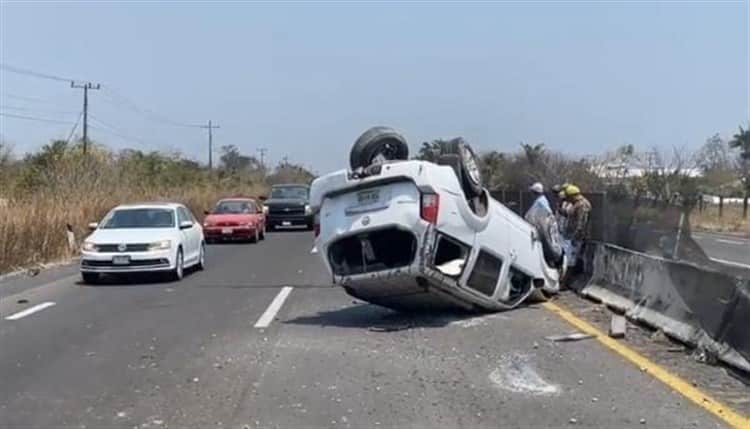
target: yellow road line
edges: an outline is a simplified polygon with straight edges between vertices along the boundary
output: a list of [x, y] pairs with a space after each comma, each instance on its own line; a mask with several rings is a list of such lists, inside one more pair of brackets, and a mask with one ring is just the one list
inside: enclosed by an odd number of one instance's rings
[[595, 336], [598, 341], [613, 351], [648, 373], [688, 399], [715, 415], [735, 429], [750, 429], [750, 418], [744, 417], [727, 406], [719, 402], [688, 382], [673, 374], [627, 346], [613, 339], [589, 323], [579, 318], [569, 311], [551, 302], [547, 302], [542, 305], [572, 325], [583, 332]]

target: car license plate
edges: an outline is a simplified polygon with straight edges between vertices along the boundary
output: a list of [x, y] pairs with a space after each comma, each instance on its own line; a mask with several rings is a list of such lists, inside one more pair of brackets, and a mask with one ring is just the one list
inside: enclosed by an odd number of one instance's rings
[[359, 191], [356, 195], [356, 199], [351, 206], [346, 208], [346, 214], [351, 215], [364, 212], [379, 210], [388, 207], [388, 203], [390, 199], [390, 191], [387, 189], [369, 189], [367, 190]]
[[117, 256], [113, 256], [113, 265], [128, 265], [130, 262], [130, 257], [126, 255], [115, 255]]
[[282, 221], [282, 226], [291, 226], [291, 222], [289, 221]]
[[376, 204], [380, 201], [380, 192], [379, 188], [374, 190], [370, 190], [358, 192], [357, 195], [358, 206], [368, 206]]
[[222, 230], [222, 234], [227, 235], [229, 235], [233, 233], [233, 229], [231, 228], [223, 228]]

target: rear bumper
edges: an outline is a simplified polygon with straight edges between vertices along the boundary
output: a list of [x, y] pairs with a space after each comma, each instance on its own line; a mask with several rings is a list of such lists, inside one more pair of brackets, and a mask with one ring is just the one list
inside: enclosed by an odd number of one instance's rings
[[[214, 240], [221, 239], [230, 239], [251, 238], [255, 236], [256, 231], [256, 227], [241, 227], [238, 226], [234, 227], [204, 227], [204, 234], [205, 238]], [[225, 234], [223, 230], [231, 230], [231, 232]]]

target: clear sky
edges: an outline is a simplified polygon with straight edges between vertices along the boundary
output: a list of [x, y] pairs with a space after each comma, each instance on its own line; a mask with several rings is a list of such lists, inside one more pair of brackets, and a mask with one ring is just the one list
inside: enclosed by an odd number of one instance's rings
[[[667, 149], [674, 145], [696, 147], [716, 131], [727, 137], [750, 118], [748, 2], [566, 2], [445, 4], [413, 3], [294, 3], [278, 4], [198, 2], [192, 3], [7, 3], [0, 5], [0, 63], [44, 73], [102, 83], [102, 90], [90, 92], [91, 125], [90, 138], [116, 148], [176, 149], [202, 162], [207, 158], [206, 130], [173, 126], [163, 118], [183, 123], [218, 122], [214, 145], [235, 144], [248, 154], [267, 146], [272, 163], [286, 155], [321, 172], [346, 166], [350, 144], [367, 127], [380, 124], [396, 127], [408, 138], [414, 151], [423, 140], [462, 135], [480, 150], [516, 150], [520, 141], [545, 143], [548, 147], [574, 154], [598, 153], [624, 143]], [[37, 148], [53, 137], [67, 137], [81, 109], [82, 93], [65, 82], [28, 77], [0, 70], [0, 112], [64, 121], [59, 125], [0, 116], [1, 136], [20, 153]]]

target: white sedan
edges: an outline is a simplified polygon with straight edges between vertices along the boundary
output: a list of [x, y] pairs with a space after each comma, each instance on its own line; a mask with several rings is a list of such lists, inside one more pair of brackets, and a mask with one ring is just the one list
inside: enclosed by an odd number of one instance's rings
[[150, 203], [135, 205], [121, 205], [111, 210], [100, 223], [93, 223], [88, 226], [94, 231], [83, 243], [80, 267], [83, 281], [87, 283], [97, 283], [101, 274], [124, 274], [138, 272], [155, 272], [168, 273], [173, 280], [179, 280], [183, 278], [185, 268], [194, 266], [202, 270], [205, 266], [205, 241], [202, 227], [192, 214], [184, 205], [173, 203]]

